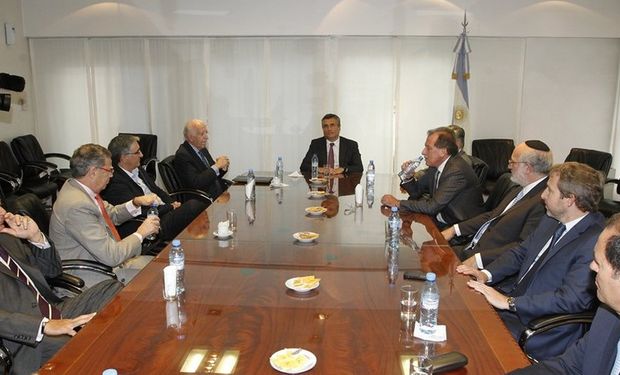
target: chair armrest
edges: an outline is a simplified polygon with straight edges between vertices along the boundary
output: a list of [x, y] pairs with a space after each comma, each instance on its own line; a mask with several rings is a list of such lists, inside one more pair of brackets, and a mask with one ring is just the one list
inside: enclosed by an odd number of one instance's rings
[[141, 165], [145, 167], [145, 168], [152, 163], [157, 163], [158, 161], [159, 160], [156, 157], [144, 159], [141, 161]]
[[[25, 181], [27, 176], [31, 177], [35, 177], [41, 179], [49, 180], [49, 179], [53, 172], [59, 173], [56, 165], [52, 168], [47, 165], [49, 163], [37, 162], [30, 162], [22, 164], [22, 168], [24, 171], [24, 179]], [[31, 171], [33, 172], [26, 173], [26, 171]]]
[[0, 368], [4, 369], [4, 373], [9, 373], [13, 363], [12, 362], [12, 356], [10, 351], [4, 345], [2, 341], [2, 339], [0, 339]]
[[181, 189], [176, 191], [172, 192], [169, 193], [170, 196], [175, 197], [180, 195], [187, 194], [201, 198], [208, 200], [211, 203], [213, 203], [213, 199], [205, 192], [201, 190], [195, 189]]
[[537, 362], [538, 361], [531, 357], [525, 352], [525, 347], [529, 339], [534, 336], [548, 331], [557, 327], [569, 324], [588, 324], [592, 323], [595, 313], [594, 311], [582, 312], [584, 313], [566, 314], [550, 315], [535, 319], [528, 323], [528, 327], [521, 334], [519, 338], [519, 345], [523, 351], [531, 361]]
[[8, 173], [0, 172], [0, 180], [1, 180], [9, 184], [13, 189], [13, 191], [15, 191], [20, 187], [22, 182], [21, 178], [14, 175]]
[[61, 274], [53, 278], [46, 278], [49, 285], [55, 288], [59, 288], [68, 290], [73, 293], [80, 294], [83, 290], [85, 284], [83, 280], [76, 276], [64, 272]]
[[616, 184], [616, 193], [619, 194], [620, 194], [620, 180], [618, 179], [607, 179], [605, 182], [605, 184], [610, 184], [608, 183], [615, 184]]
[[69, 270], [75, 270], [90, 271], [102, 274], [114, 279], [118, 279], [116, 275], [113, 271], [112, 267], [105, 265], [96, 261], [80, 259], [67, 259], [62, 261], [62, 268], [64, 271]]
[[51, 158], [58, 158], [66, 160], [66, 161], [70, 161], [70, 156], [62, 153], [45, 153], [44, 156], [46, 159]]

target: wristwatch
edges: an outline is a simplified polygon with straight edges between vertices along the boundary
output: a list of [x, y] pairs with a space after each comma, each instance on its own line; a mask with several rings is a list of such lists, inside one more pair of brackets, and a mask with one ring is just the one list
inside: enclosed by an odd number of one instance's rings
[[508, 306], [508, 310], [512, 312], [516, 312], [517, 308], [516, 310], [515, 300], [514, 297], [508, 297], [507, 300]]

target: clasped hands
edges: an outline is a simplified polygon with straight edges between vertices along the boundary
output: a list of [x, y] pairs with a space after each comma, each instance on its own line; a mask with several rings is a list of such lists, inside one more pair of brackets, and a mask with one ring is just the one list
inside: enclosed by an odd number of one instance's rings
[[228, 156], [224, 155], [221, 155], [223, 156], [219, 156], [216, 160], [215, 165], [219, 170], [222, 170], [227, 171], [229, 167], [230, 161]]
[[40, 230], [36, 222], [29, 217], [11, 213], [0, 207], [0, 233], [5, 233], [15, 237], [27, 240], [31, 242], [40, 243], [45, 241], [44, 235]]
[[335, 168], [325, 167], [318, 167], [318, 172], [323, 174], [324, 175], [328, 176], [341, 175], [344, 173], [344, 168], [340, 167]]
[[475, 278], [474, 280], [470, 280], [466, 283], [469, 287], [482, 294], [491, 305], [498, 309], [506, 310], [509, 306], [507, 300], [508, 296], [502, 294], [493, 288], [485, 284], [488, 280], [487, 275], [479, 270], [467, 265], [462, 264], [462, 265], [457, 266], [456, 271], [461, 274]]

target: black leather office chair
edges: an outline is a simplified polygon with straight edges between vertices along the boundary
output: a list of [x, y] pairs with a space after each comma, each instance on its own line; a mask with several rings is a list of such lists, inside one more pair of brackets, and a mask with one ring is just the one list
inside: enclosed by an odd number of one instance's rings
[[503, 173], [497, 180], [484, 205], [485, 207], [485, 211], [489, 211], [497, 207], [506, 196], [515, 189], [520, 189], [519, 185], [511, 180], [511, 173]]
[[36, 137], [31, 134], [15, 137], [11, 142], [11, 147], [16, 158], [22, 167], [31, 164], [37, 164], [48, 169], [50, 172], [51, 180], [57, 184], [59, 189], [67, 179], [71, 177], [71, 173], [69, 168], [59, 168], [57, 164], [49, 161], [48, 159], [62, 159], [68, 164], [70, 156], [60, 153], [44, 153]]
[[5, 374], [3, 375], [8, 375], [12, 366], [12, 356], [9, 350], [4, 345], [2, 341], [2, 339], [0, 339], [0, 373]]
[[509, 171], [508, 166], [508, 162], [514, 149], [514, 141], [511, 139], [479, 139], [472, 142], [472, 155], [483, 160], [488, 166], [487, 181], [485, 185], [485, 192], [489, 193], [493, 188], [498, 178], [503, 174]]
[[531, 321], [528, 325], [528, 328], [521, 333], [519, 340], [519, 345], [530, 361], [535, 363], [539, 361], [533, 356], [527, 352], [526, 347], [528, 341], [534, 336], [564, 325], [571, 324], [585, 324], [589, 329], [589, 326], [592, 322], [595, 314], [595, 310], [592, 311], [573, 314], [562, 314], [545, 316]]
[[612, 162], [612, 157], [611, 153], [594, 150], [579, 148], [572, 148], [569, 153], [564, 162], [574, 161], [572, 162], [578, 162], [586, 164], [595, 169], [601, 172], [606, 179], [610, 169]]
[[487, 163], [483, 161], [483, 160], [473, 156], [471, 156], [472, 164], [472, 168], [477, 176], [479, 181], [479, 185], [484, 189], [487, 178], [489, 168]]
[[[599, 203], [599, 210], [604, 216], [609, 218], [613, 215], [620, 212], [620, 202], [612, 199], [607, 199], [603, 198]], [[620, 179], [608, 179], [605, 184], [612, 184], [615, 186], [615, 190], [616, 194], [620, 194]]]
[[179, 178], [177, 175], [173, 164], [174, 160], [174, 155], [170, 155], [158, 163], [158, 167], [160, 176], [169, 195], [173, 196], [181, 202], [184, 202], [189, 199], [194, 198], [198, 198], [209, 202], [209, 204], [213, 203], [213, 199], [204, 191], [196, 189], [188, 189], [182, 188]]
[[140, 149], [143, 155], [143, 157], [141, 161], [141, 165], [145, 168], [146, 172], [150, 175], [155, 182], [156, 178], [157, 150], [158, 143], [158, 139], [157, 135], [140, 133], [119, 133], [119, 135], [131, 135], [136, 136], [140, 138], [138, 142], [140, 146]]
[[[0, 191], [3, 195], [2, 198], [4, 199], [13, 194], [33, 193], [42, 199], [50, 197], [53, 202], [55, 200], [58, 186], [50, 181], [50, 172], [48, 168], [38, 164], [25, 163], [23, 167], [18, 163], [9, 146], [6, 142], [0, 141]], [[26, 177], [24, 170], [29, 170], [29, 177]]]

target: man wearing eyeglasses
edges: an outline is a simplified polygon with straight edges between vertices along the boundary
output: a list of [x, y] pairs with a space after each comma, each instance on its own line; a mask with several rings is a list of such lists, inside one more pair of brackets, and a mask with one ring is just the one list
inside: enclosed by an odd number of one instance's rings
[[[101, 194], [106, 201], [114, 205], [121, 204], [139, 196], [153, 193], [157, 195], [158, 201], [158, 210], [161, 227], [159, 238], [169, 242], [184, 229], [199, 214], [207, 208], [208, 203], [195, 199], [189, 200], [182, 204], [174, 199], [162, 189], [156, 185], [152, 178], [139, 166], [142, 156], [139, 143], [139, 138], [133, 135], [123, 134], [113, 138], [108, 145], [108, 149], [111, 153], [112, 163], [116, 171], [107, 186]], [[131, 220], [117, 227], [120, 235], [124, 238], [133, 233], [139, 227], [139, 222]], [[140, 218], [145, 220], [148, 207], [144, 206], [141, 210]]]
[[464, 264], [482, 269], [498, 257], [505, 251], [523, 242], [536, 227], [545, 212], [545, 207], [540, 197], [546, 186], [548, 173], [553, 163], [553, 156], [551, 150], [544, 142], [537, 140], [529, 140], [516, 146], [510, 158], [508, 166], [511, 172], [511, 180], [519, 185], [522, 189], [514, 189], [509, 192], [496, 208], [454, 225], [444, 230], [442, 234], [446, 240], [450, 240], [457, 236], [473, 236], [471, 241], [464, 246], [452, 246], [455, 251]]
[[[92, 260], [111, 266], [121, 282], [127, 282], [143, 268], [152, 257], [140, 256], [142, 248], [141, 244], [144, 238], [159, 231], [159, 217], [146, 218], [133, 234], [122, 239], [114, 226], [141, 214], [141, 206], [149, 206], [158, 199], [155, 194], [141, 195], [123, 204], [112, 206], [101, 198], [100, 193], [107, 185], [114, 171], [110, 152], [102, 146], [94, 144], [86, 144], [78, 148], [71, 157], [70, 166], [73, 178], [68, 180], [63, 186], [53, 207], [53, 212], [50, 222], [50, 235], [62, 259], [81, 259]], [[83, 279], [88, 287], [108, 277], [89, 271], [71, 271], [77, 276]]]

